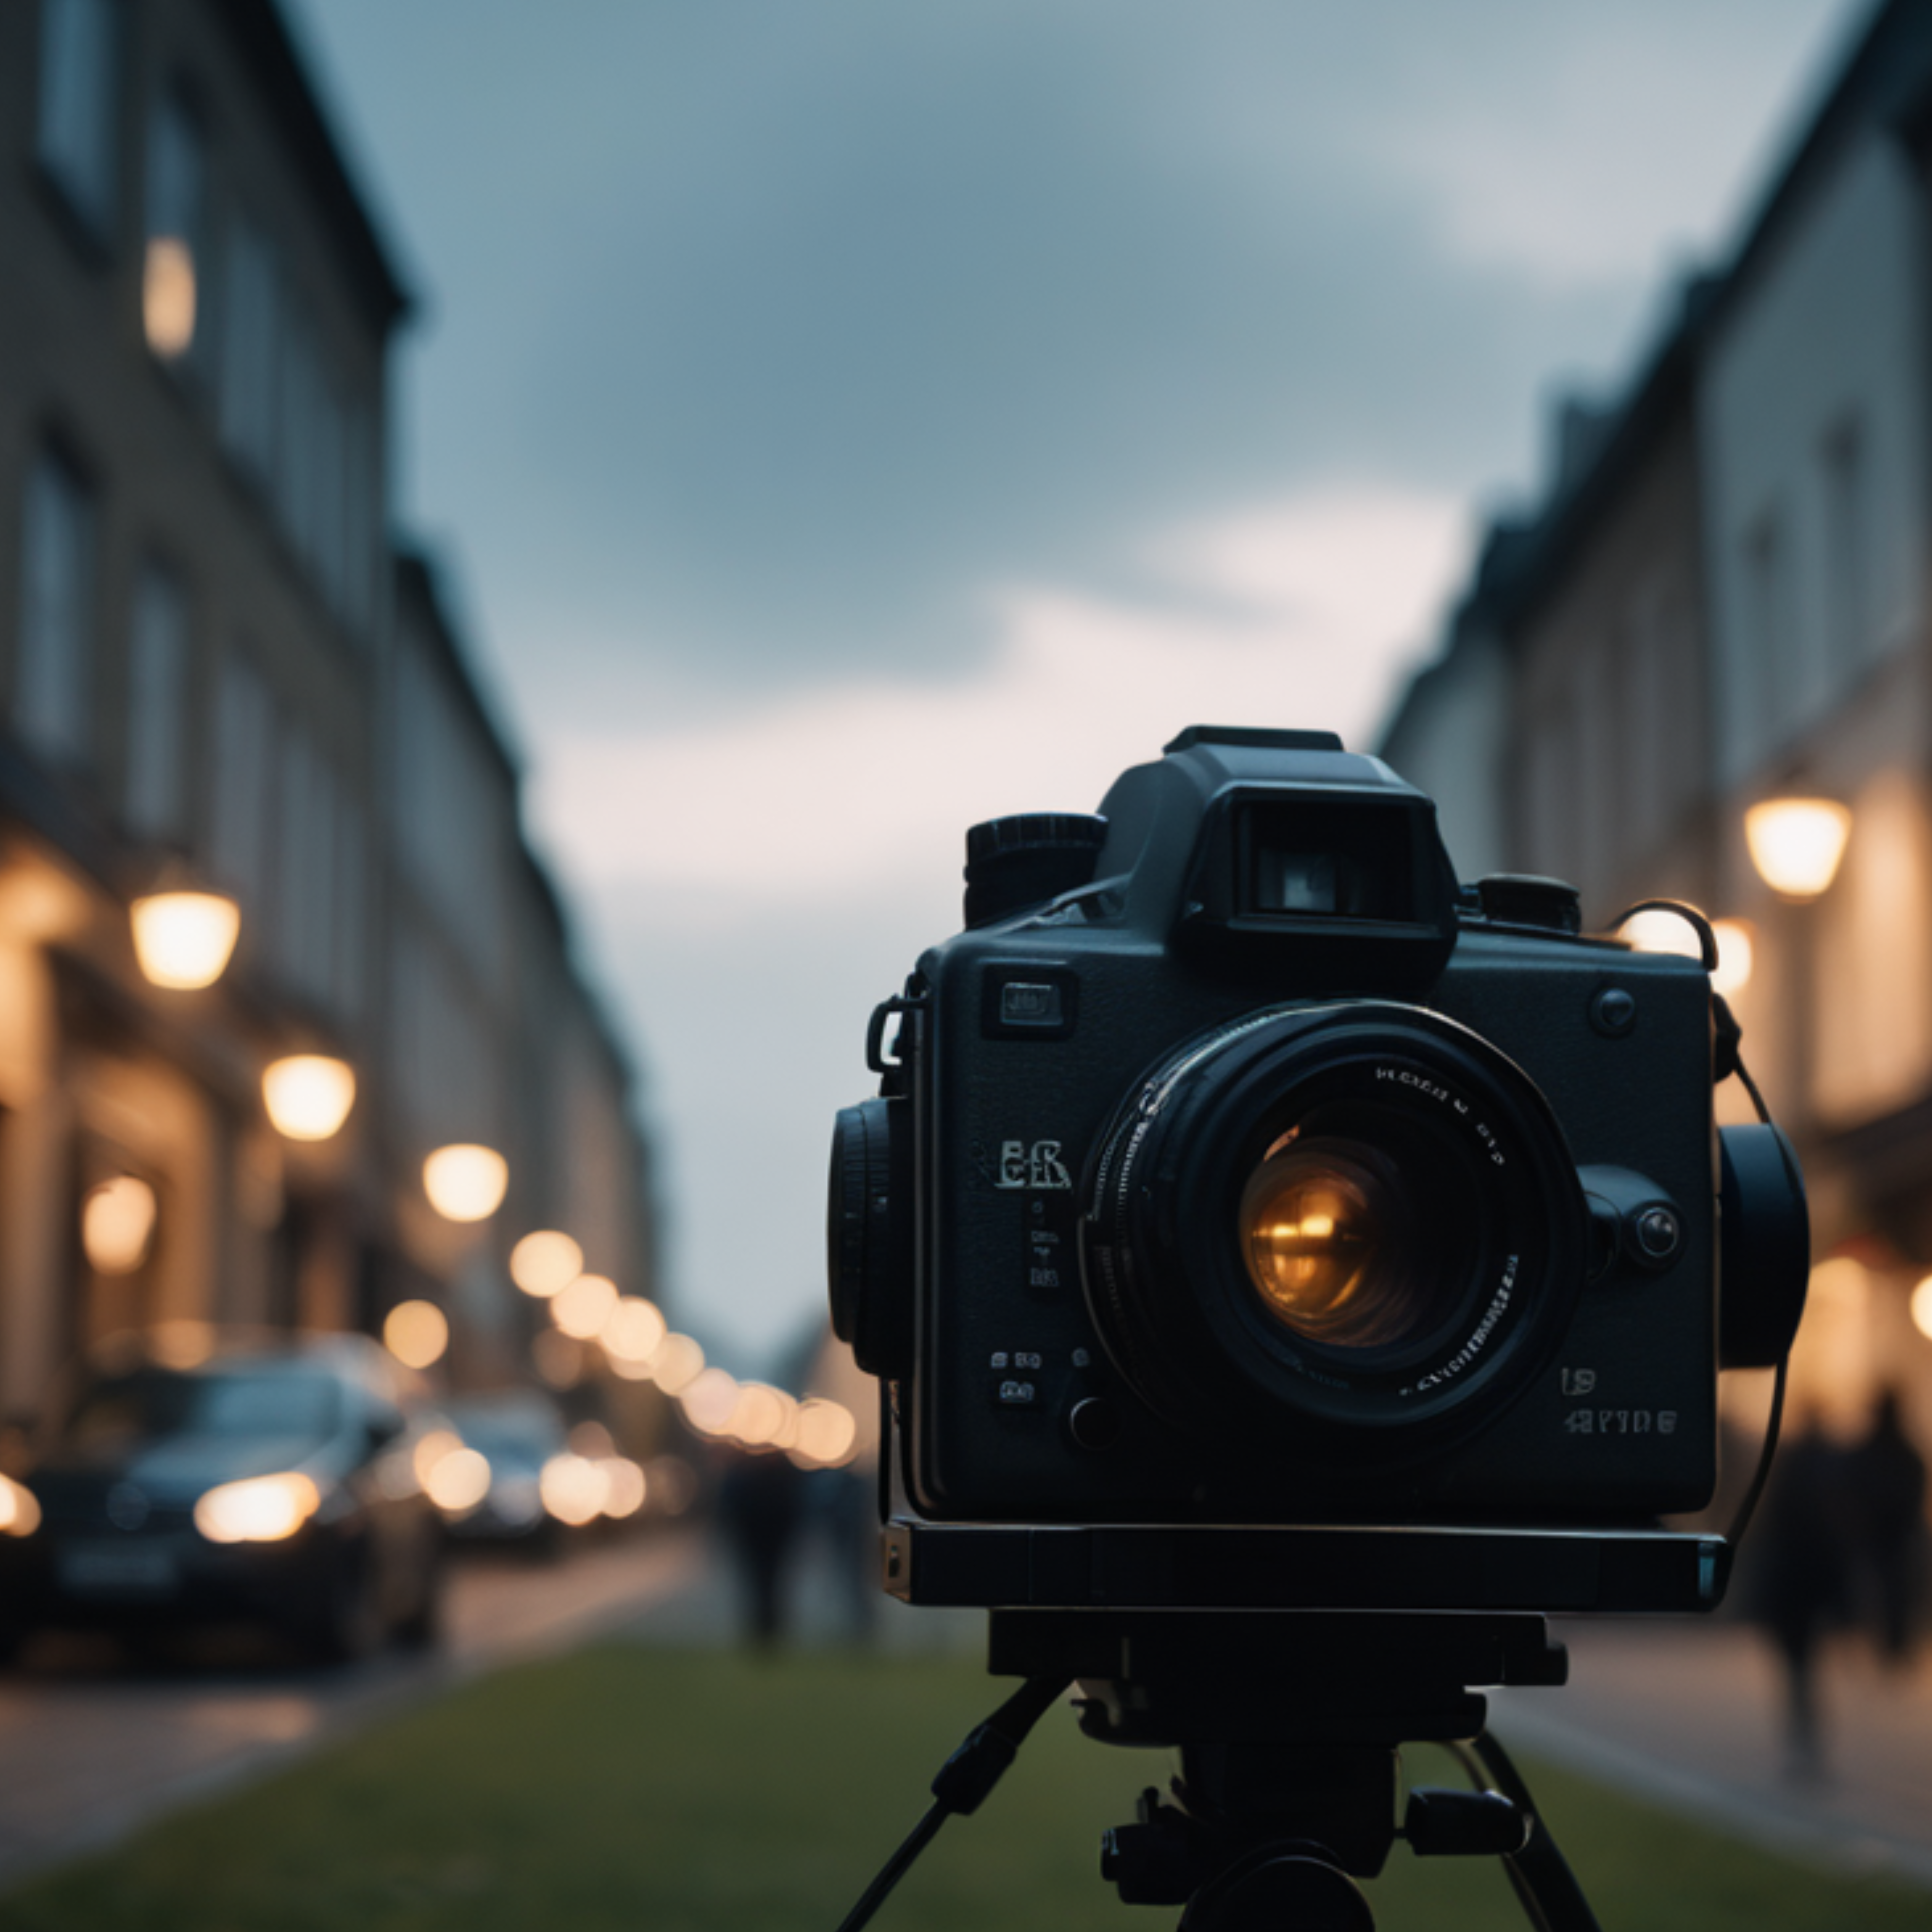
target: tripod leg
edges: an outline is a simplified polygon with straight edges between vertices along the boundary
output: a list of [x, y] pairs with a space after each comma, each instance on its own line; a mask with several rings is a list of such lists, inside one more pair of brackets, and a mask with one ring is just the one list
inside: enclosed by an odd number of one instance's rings
[[1458, 1748], [1457, 1754], [1468, 1766], [1472, 1756], [1496, 1789], [1510, 1798], [1532, 1827], [1523, 1850], [1503, 1859], [1507, 1876], [1535, 1932], [1600, 1932], [1600, 1928], [1564, 1857], [1537, 1810], [1527, 1785], [1502, 1745], [1486, 1730], [1468, 1747]]

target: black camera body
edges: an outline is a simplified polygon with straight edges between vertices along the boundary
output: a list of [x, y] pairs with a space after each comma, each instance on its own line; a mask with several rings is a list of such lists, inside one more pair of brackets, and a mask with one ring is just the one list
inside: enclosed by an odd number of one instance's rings
[[[1580, 935], [1576, 895], [1546, 880], [1455, 880], [1426, 796], [1328, 734], [1195, 728], [1112, 786], [1096, 818], [1042, 814], [977, 826], [969, 837], [968, 928], [922, 956], [904, 994], [879, 1010], [869, 1049], [881, 1096], [841, 1113], [832, 1156], [830, 1245], [835, 1327], [889, 1388], [910, 1506], [940, 1524], [1626, 1527], [1708, 1504], [1716, 1483], [1718, 1370], [1774, 1360], [1788, 1346], [1804, 1284], [1802, 1195], [1775, 1129], [1715, 1129], [1713, 994], [1702, 964]], [[1720, 1266], [1769, 1258], [1756, 1310], [1720, 1311]]]

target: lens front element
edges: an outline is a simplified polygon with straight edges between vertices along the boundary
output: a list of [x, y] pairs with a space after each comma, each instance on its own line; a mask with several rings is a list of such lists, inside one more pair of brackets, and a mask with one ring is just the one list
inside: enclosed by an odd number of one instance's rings
[[1334, 1138], [1302, 1136], [1298, 1130], [1283, 1136], [1271, 1146], [1244, 1187], [1238, 1215], [1247, 1271], [1268, 1313], [1303, 1340], [1352, 1348], [1386, 1346], [1409, 1340], [1427, 1299], [1414, 1268], [1406, 1214], [1386, 1160], [1372, 1148]]
[[1522, 1070], [1466, 1027], [1424, 1009], [1366, 1000], [1262, 1010], [1186, 1041], [1149, 1070], [1110, 1120], [1094, 1168], [1082, 1236], [1082, 1280], [1096, 1329], [1119, 1371], [1151, 1408], [1180, 1426], [1346, 1474], [1416, 1456], [1492, 1422], [1549, 1366], [1583, 1284], [1586, 1220], [1576, 1170], [1548, 1104]]

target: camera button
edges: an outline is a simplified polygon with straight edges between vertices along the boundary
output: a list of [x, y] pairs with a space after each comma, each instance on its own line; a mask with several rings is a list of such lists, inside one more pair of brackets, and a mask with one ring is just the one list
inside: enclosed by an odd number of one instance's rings
[[1098, 1452], [1111, 1448], [1118, 1442], [1120, 1432], [1120, 1418], [1114, 1402], [1103, 1396], [1090, 1396], [1076, 1402], [1067, 1417], [1068, 1431], [1076, 1444], [1084, 1450]]
[[1634, 1230], [1636, 1241], [1646, 1258], [1654, 1262], [1664, 1261], [1676, 1252], [1682, 1234], [1677, 1216], [1667, 1207], [1656, 1205], [1646, 1209], [1636, 1219]]

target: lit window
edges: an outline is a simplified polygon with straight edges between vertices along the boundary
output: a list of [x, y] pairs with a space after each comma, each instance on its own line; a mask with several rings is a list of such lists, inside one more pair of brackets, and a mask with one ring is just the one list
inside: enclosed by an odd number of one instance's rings
[[94, 603], [94, 508], [89, 493], [69, 466], [52, 452], [43, 452], [28, 477], [25, 497], [22, 536], [22, 601], [14, 712], [21, 732], [41, 751], [56, 758], [78, 761], [88, 752], [88, 701], [92, 685], [92, 634]]
[[184, 815], [188, 626], [186, 604], [179, 584], [168, 570], [151, 562], [140, 573], [135, 590], [130, 638], [126, 814], [130, 828], [148, 837], [165, 839], [182, 832]]
[[43, 0], [37, 157], [74, 210], [104, 239], [111, 232], [116, 199], [116, 144], [114, 106], [118, 51], [119, 11], [116, 0]]
[[143, 322], [149, 347], [164, 362], [178, 365], [190, 363], [206, 334], [201, 311], [203, 218], [206, 173], [205, 144], [200, 126], [184, 104], [172, 93], [160, 98], [150, 124], [147, 164], [147, 229], [143, 272]]

